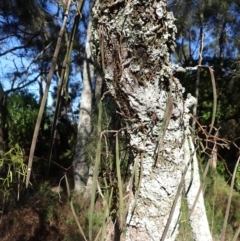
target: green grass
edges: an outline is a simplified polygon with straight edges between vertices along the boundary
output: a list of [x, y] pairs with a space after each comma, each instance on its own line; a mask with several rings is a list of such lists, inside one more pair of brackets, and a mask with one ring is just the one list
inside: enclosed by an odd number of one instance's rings
[[[210, 228], [214, 241], [219, 241], [220, 239], [224, 220], [225, 212], [227, 204], [230, 187], [226, 182], [222, 176], [215, 170], [210, 170], [207, 176], [206, 181], [204, 198], [205, 200], [205, 205]], [[228, 221], [226, 233], [225, 240], [232, 240], [235, 233], [240, 224], [240, 208], [239, 210], [240, 202], [240, 196], [239, 192], [234, 191]], [[189, 225], [188, 214], [187, 204], [184, 196], [181, 203], [181, 215], [180, 220], [179, 233], [177, 237], [177, 241], [193, 241], [190, 224]]]

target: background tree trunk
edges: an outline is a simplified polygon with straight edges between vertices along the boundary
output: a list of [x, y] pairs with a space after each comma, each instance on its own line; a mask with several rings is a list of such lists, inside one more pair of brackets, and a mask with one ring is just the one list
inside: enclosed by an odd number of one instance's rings
[[8, 138], [8, 135], [6, 127], [7, 121], [7, 111], [6, 100], [7, 96], [3, 89], [3, 87], [1, 83], [0, 84], [0, 158], [3, 158], [4, 156], [4, 151], [6, 150]]
[[74, 168], [74, 190], [79, 193], [85, 190], [88, 177], [88, 168], [90, 160], [87, 159], [87, 153], [89, 150], [87, 149], [89, 142], [89, 138], [91, 134], [92, 130], [91, 120], [92, 106], [92, 82], [94, 75], [94, 67], [92, 63], [92, 59], [91, 48], [90, 44], [91, 36], [92, 22], [90, 17], [89, 21], [87, 33], [86, 47], [85, 48], [86, 53], [83, 68], [83, 86], [81, 98], [80, 111], [79, 118], [78, 131], [77, 142], [75, 152], [73, 170]]
[[[185, 187], [188, 207], [190, 216], [189, 219], [192, 230], [193, 237], [195, 241], [200, 241], [204, 240], [208, 241], [212, 241], [212, 238], [206, 213], [204, 202], [203, 193], [201, 189], [198, 197], [198, 192], [201, 185], [198, 163], [193, 142], [188, 129], [186, 133], [189, 137], [185, 141], [185, 158], [186, 164], [190, 159], [192, 154], [193, 156], [192, 161], [189, 167], [185, 177]], [[198, 202], [195, 203], [196, 197]], [[191, 154], [190, 152], [191, 149]]]

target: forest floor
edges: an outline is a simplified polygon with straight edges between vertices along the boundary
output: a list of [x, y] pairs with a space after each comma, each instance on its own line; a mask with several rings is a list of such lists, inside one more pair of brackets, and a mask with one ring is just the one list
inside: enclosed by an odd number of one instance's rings
[[[19, 201], [10, 200], [5, 203], [5, 207], [2, 214], [0, 212], [0, 240], [3, 241], [73, 241], [77, 240], [79, 241], [83, 240], [80, 234], [73, 216], [69, 202], [66, 194], [61, 193], [61, 196], [55, 193], [51, 192], [51, 188], [46, 183], [40, 185], [41, 188], [26, 195]], [[82, 215], [86, 215], [86, 205], [76, 204], [75, 202], [74, 206], [80, 221], [85, 219], [86, 223], [86, 218]], [[84, 228], [84, 222], [83, 224], [83, 230]]]
[[[40, 180], [34, 181], [29, 189], [21, 192], [19, 201], [16, 200], [16, 193], [13, 186], [7, 200], [3, 203], [2, 192], [0, 189], [0, 241], [83, 241], [84, 239], [80, 233], [72, 212], [64, 181], [60, 183], [63, 189], [60, 193], [53, 191], [53, 186], [56, 190], [58, 186], [63, 174], [59, 174], [55, 171], [54, 179], [45, 181], [42, 175]], [[206, 183], [205, 194], [205, 203], [208, 215], [210, 228], [214, 237], [214, 241], [220, 240], [221, 233], [229, 194], [229, 188], [224, 178], [215, 172], [211, 172], [208, 176]], [[239, 210], [240, 202], [240, 193], [235, 191], [233, 193], [225, 240], [231, 240], [240, 225], [240, 214]], [[88, 223], [88, 214], [89, 202], [82, 202], [83, 199], [74, 197], [74, 193], [72, 193], [73, 206], [79, 222], [87, 239], [89, 230]], [[188, 212], [185, 197], [182, 200], [182, 213], [180, 223], [179, 233], [177, 241], [192, 241], [192, 235], [190, 226], [188, 222]], [[93, 236], [96, 236], [102, 225], [104, 218], [104, 210], [100, 201], [98, 200], [95, 205], [95, 209], [93, 219]], [[71, 187], [71, 180], [69, 180], [70, 184]], [[239, 236], [237, 240], [240, 240]]]

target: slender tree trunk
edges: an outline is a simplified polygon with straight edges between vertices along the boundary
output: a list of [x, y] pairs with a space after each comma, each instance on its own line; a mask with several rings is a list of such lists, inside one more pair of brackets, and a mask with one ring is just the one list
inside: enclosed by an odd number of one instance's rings
[[[74, 172], [74, 190], [79, 193], [83, 192], [85, 190], [88, 178], [88, 169], [90, 161], [87, 158], [87, 154], [88, 150], [87, 149], [89, 142], [89, 138], [91, 134], [92, 130], [91, 122], [92, 106], [92, 81], [94, 77], [94, 67], [92, 63], [92, 59], [91, 48], [90, 44], [91, 36], [92, 22], [90, 17], [88, 26], [87, 35], [86, 47], [85, 48], [86, 53], [83, 68], [83, 87], [81, 99], [79, 120], [77, 142], [74, 159], [74, 166], [73, 164]], [[90, 191], [91, 184], [91, 180], [89, 180], [88, 183], [89, 188], [86, 191], [85, 195], [87, 196]]]
[[6, 149], [7, 145], [8, 135], [6, 127], [7, 121], [7, 112], [6, 99], [7, 97], [4, 91], [1, 82], [0, 85], [0, 158], [3, 158], [4, 156], [4, 152]]
[[[192, 230], [193, 237], [195, 241], [201, 241], [203, 240], [208, 241], [212, 241], [212, 237], [210, 231], [209, 224], [207, 218], [204, 202], [203, 193], [201, 189], [198, 197], [198, 192], [201, 184], [200, 179], [198, 163], [193, 142], [190, 135], [190, 131], [187, 128], [186, 135], [189, 136], [185, 141], [185, 158], [186, 164], [190, 160], [190, 156], [193, 155], [191, 164], [188, 169], [187, 173], [185, 177], [185, 187], [187, 198], [187, 203], [189, 211], [190, 218], [189, 219]], [[194, 204], [195, 202], [196, 200], [196, 204]]]

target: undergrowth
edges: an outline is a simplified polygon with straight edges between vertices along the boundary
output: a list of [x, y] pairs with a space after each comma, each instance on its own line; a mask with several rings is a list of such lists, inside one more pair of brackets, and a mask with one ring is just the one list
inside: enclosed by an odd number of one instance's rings
[[[205, 205], [211, 233], [214, 241], [220, 241], [221, 233], [224, 221], [225, 213], [229, 195], [230, 189], [229, 185], [222, 175], [219, 174], [217, 170], [211, 169], [208, 174], [205, 182], [204, 195]], [[225, 240], [232, 240], [235, 233], [240, 224], [240, 212], [239, 208], [240, 204], [240, 193], [235, 191], [234, 190], [233, 194], [230, 211], [225, 238]], [[186, 199], [183, 195], [181, 206], [181, 212], [179, 232], [177, 239], [177, 241], [193, 241], [190, 224], [189, 225], [188, 210], [186, 202]], [[240, 241], [240, 238], [236, 239]]]

